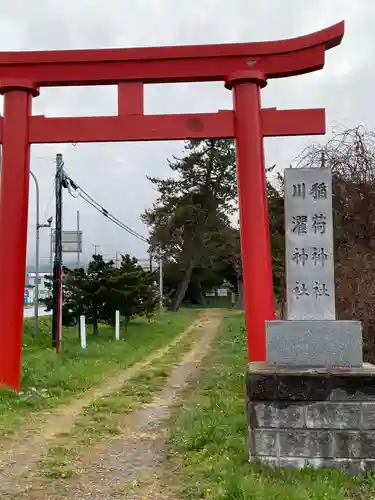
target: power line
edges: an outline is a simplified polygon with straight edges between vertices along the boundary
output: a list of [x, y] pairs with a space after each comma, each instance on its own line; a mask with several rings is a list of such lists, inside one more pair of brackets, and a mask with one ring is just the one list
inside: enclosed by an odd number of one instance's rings
[[127, 232], [138, 239], [146, 243], [149, 243], [147, 239], [137, 232], [128, 226], [115, 216], [106, 209], [90, 195], [84, 190], [76, 183], [64, 172], [64, 187], [67, 188], [70, 195], [75, 198], [81, 197], [87, 203], [94, 208], [108, 219]]

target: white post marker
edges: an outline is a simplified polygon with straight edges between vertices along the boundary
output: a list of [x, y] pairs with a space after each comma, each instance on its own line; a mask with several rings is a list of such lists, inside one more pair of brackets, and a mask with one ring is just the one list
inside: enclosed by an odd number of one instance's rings
[[115, 339], [118, 340], [120, 339], [120, 311], [118, 310], [116, 310], [115, 317]]
[[86, 328], [85, 317], [86, 316], [82, 315], [80, 317], [80, 332], [81, 346], [84, 351], [86, 348]]

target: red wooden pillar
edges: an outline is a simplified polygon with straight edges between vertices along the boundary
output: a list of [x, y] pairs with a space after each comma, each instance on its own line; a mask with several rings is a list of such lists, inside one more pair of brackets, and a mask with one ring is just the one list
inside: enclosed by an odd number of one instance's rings
[[0, 314], [1, 321], [0, 336], [0, 383], [19, 391], [23, 326], [24, 295], [27, 240], [28, 206], [30, 162], [29, 127], [31, 111], [32, 97], [38, 95], [39, 91], [31, 82], [23, 81], [5, 81], [0, 81], [0, 93], [4, 94], [3, 148], [0, 187]]
[[249, 361], [264, 361], [266, 356], [265, 333], [265, 321], [274, 319], [275, 313], [272, 272], [269, 225], [266, 189], [266, 179], [264, 165], [263, 138], [261, 118], [260, 95], [260, 89], [266, 85], [266, 77], [262, 72], [251, 69], [237, 72], [229, 76], [226, 82], [226, 87], [233, 90], [235, 121], [237, 176], [240, 212], [241, 242], [245, 307]]

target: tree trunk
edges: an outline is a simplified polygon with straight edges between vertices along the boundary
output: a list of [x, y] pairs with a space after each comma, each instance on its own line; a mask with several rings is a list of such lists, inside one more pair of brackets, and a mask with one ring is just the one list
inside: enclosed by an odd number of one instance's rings
[[191, 260], [185, 272], [184, 278], [183, 279], [179, 285], [176, 294], [174, 303], [172, 309], [175, 312], [180, 308], [183, 301], [190, 282], [192, 273], [194, 268], [194, 262], [195, 261]]
[[80, 317], [79, 313], [77, 318], [78, 334], [78, 339], [82, 338], [81, 337], [81, 326]]
[[197, 294], [197, 301], [198, 305], [204, 306], [203, 305], [205, 304], [205, 300], [204, 295], [201, 284], [200, 280], [198, 283]]
[[282, 298], [280, 302], [280, 318], [281, 320], [285, 320], [286, 318], [286, 302], [284, 298]]
[[201, 284], [199, 280], [192, 280], [188, 285], [186, 300], [189, 300], [192, 305], [203, 305], [203, 296]]
[[279, 300], [280, 304], [280, 319], [282, 320], [286, 320], [287, 318], [287, 303], [286, 290], [285, 275], [283, 275], [280, 285], [280, 296]]
[[124, 326], [125, 332], [126, 334], [128, 330], [129, 321], [130, 323], [130, 318], [129, 316], [125, 316]]
[[98, 322], [98, 318], [96, 312], [95, 312], [93, 316], [93, 336], [98, 337], [99, 335]]
[[238, 309], [244, 309], [243, 282], [243, 281], [240, 277], [237, 282], [237, 299], [236, 306], [234, 306]]
[[116, 324], [116, 316], [112, 314], [110, 318], [109, 323], [112, 328], [115, 328]]

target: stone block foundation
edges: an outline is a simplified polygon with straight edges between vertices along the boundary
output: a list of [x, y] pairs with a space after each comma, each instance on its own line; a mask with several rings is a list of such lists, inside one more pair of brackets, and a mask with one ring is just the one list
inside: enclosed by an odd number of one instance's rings
[[375, 469], [375, 365], [365, 364], [360, 368], [343, 368], [327, 369], [280, 367], [271, 366], [264, 363], [250, 363], [247, 374], [246, 397], [249, 432], [249, 459], [274, 467], [302, 468], [307, 466], [316, 467], [340, 468], [352, 474], [367, 470]]

